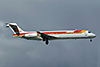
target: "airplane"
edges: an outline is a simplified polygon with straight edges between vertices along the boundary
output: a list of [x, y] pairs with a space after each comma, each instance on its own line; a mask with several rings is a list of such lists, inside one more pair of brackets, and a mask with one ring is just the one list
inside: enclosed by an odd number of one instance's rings
[[49, 44], [49, 40], [53, 40], [64, 39], [76, 39], [74, 40], [79, 39], [90, 39], [90, 42], [92, 42], [92, 38], [95, 38], [96, 36], [96, 34], [95, 34], [90, 31], [86, 29], [81, 29], [67, 30], [56, 30], [42, 31], [43, 30], [39, 31], [23, 31], [16, 23], [12, 22], [8, 23], [6, 23], [6, 27], [11, 29], [13, 32], [13, 37], [23, 38], [24, 39], [31, 40], [35, 40], [42, 41], [40, 40], [45, 41], [45, 44], [48, 45]]

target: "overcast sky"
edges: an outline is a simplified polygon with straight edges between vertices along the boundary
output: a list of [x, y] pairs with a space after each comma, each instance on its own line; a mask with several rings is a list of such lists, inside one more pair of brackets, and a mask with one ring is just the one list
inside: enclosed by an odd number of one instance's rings
[[[100, 67], [100, 23], [100, 0], [0, 0], [0, 67]], [[10, 29], [6, 29], [5, 24], [7, 22], [15, 22], [24, 30], [48, 30], [70, 29], [88, 29], [96, 34], [97, 36], [93, 41], [91, 44], [87, 38], [87, 40], [81, 39], [83, 40], [62, 40], [50, 41], [50, 42], [49, 46], [46, 46], [45, 43], [37, 41], [31, 40], [33, 41], [28, 41], [23, 39], [15, 38], [12, 37], [13, 34], [11, 30]]]

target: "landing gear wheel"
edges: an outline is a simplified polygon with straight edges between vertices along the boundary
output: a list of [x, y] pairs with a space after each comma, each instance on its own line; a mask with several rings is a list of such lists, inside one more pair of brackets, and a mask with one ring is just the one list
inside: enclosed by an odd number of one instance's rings
[[92, 42], [92, 39], [90, 39], [90, 42]]
[[46, 45], [48, 45], [49, 41], [46, 41]]

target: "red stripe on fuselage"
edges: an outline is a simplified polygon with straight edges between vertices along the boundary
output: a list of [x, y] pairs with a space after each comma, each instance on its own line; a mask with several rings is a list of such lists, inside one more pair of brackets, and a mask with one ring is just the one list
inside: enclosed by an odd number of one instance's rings
[[[26, 34], [33, 34], [37, 32], [29, 32], [27, 33], [19, 33], [19, 36], [25, 35]], [[13, 34], [13, 36], [18, 36], [17, 34]]]
[[67, 32], [43, 32], [41, 33], [48, 34], [63, 34]]
[[77, 30], [75, 31], [73, 32], [75, 33], [79, 33], [83, 30]]
[[[65, 31], [61, 31], [60, 33], [60, 31], [56, 32], [42, 32], [40, 33], [47, 34], [70, 34], [79, 33], [83, 30], [77, 30], [75, 31], [69, 32]], [[33, 34], [37, 32], [29, 32], [27, 33], [20, 33], [19, 36], [21, 36], [27, 34]], [[17, 34], [13, 34], [13, 36], [17, 36]], [[38, 32], [37, 34], [39, 34]]]

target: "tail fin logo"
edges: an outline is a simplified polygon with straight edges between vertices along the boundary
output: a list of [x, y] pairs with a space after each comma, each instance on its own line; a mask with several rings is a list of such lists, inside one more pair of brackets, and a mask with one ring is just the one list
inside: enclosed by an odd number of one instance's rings
[[10, 25], [14, 31], [15, 32], [19, 32], [18, 28], [16, 28], [18, 27], [14, 25]]

